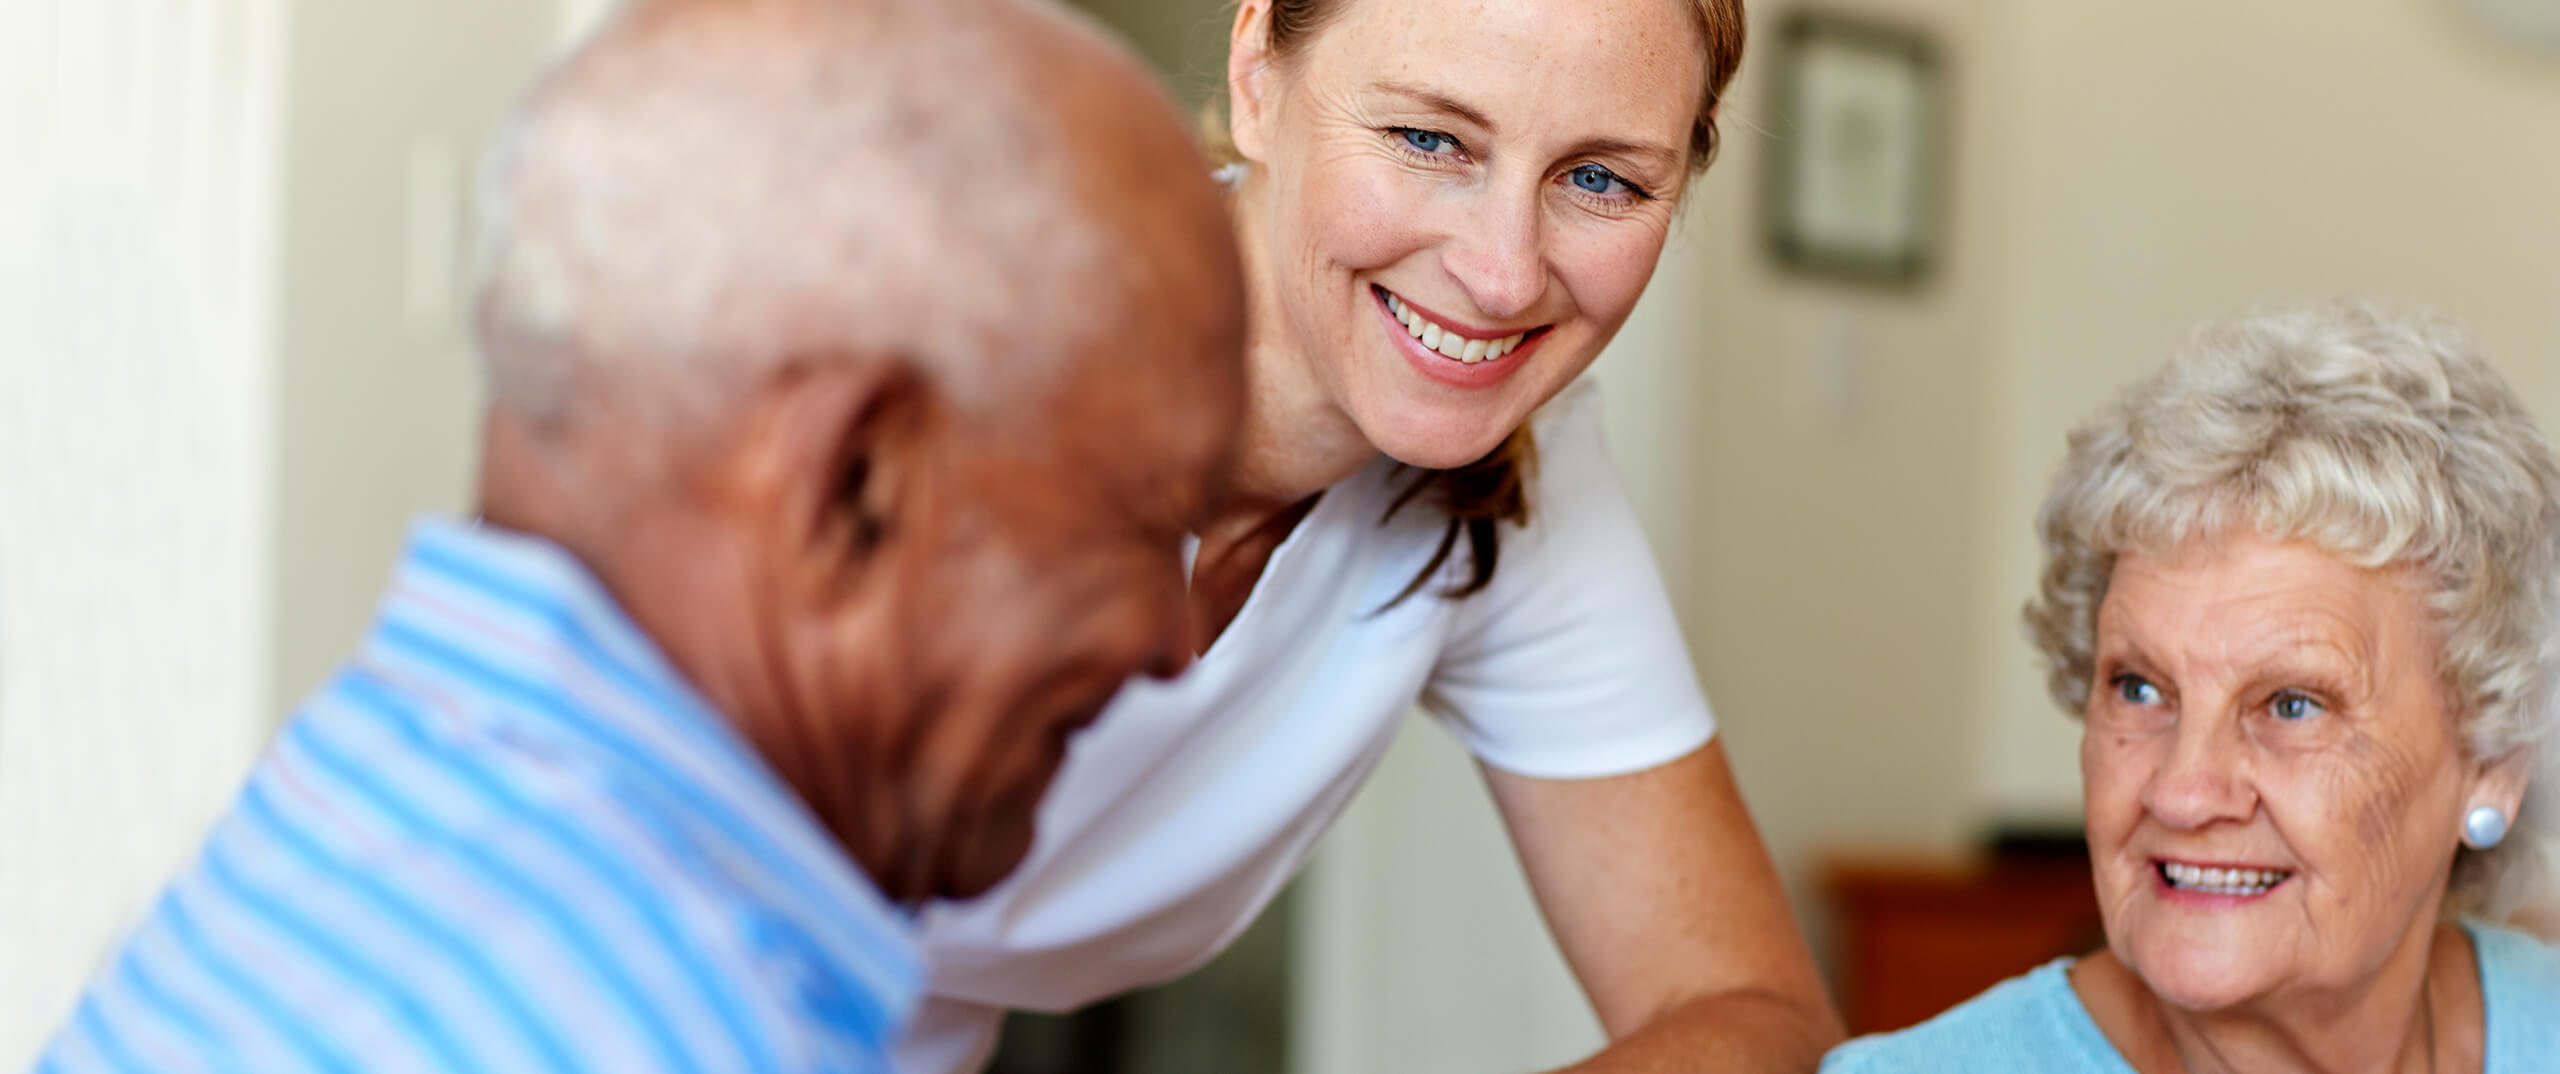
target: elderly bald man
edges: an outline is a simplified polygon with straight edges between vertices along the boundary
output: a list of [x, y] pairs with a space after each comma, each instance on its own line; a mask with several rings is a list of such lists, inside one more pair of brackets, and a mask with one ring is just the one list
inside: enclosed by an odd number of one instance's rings
[[296, 713], [206, 847], [93, 985], [38, 1069], [49, 1071], [813, 1072], [879, 1070], [926, 972], [901, 904], [984, 891], [1017, 865], [1066, 741], [1133, 672], [1175, 673], [1188, 658], [1180, 544], [1225, 457], [1240, 402], [1241, 285], [1213, 186], [1166, 99], [1114, 47], [1055, 13], [996, 0], [727, 0], [639, 5], [539, 85], [494, 157], [478, 329], [491, 384], [480, 526], [420, 524], [360, 653]]

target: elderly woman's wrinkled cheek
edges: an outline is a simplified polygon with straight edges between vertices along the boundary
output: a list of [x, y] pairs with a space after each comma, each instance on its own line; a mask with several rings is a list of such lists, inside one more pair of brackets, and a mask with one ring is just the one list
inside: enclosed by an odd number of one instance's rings
[[2440, 800], [2451, 793], [2443, 774], [2452, 766], [2422, 743], [2402, 736], [2381, 735], [2352, 738], [2287, 765], [2300, 773], [2299, 784], [2271, 789], [2285, 801], [2269, 801], [2327, 897], [2311, 908], [2326, 937], [2358, 948], [2405, 932], [2439, 890], [2451, 852], [2450, 833], [2436, 833], [2429, 821], [2443, 810]]
[[2387, 743], [2366, 741], [2347, 751], [2343, 763], [2333, 766], [2330, 775], [2332, 802], [2353, 806], [2352, 818], [2357, 838], [2374, 856], [2392, 856], [2400, 850], [2409, 805], [2419, 790], [2418, 769], [2410, 752]]
[[2155, 876], [2148, 856], [2134, 846], [2147, 811], [2143, 801], [2145, 787], [2162, 766], [2169, 739], [2159, 734], [2137, 734], [2100, 720], [2085, 726], [2081, 755], [2087, 827], [2102, 913], [2115, 926], [2127, 925], [2129, 908], [2148, 896]]

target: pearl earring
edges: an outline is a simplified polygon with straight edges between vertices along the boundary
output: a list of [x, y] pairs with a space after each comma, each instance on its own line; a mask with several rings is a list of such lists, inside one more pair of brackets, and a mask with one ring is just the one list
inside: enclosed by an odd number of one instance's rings
[[2507, 834], [2509, 819], [2503, 811], [2494, 806], [2483, 805], [2472, 809], [2464, 816], [2463, 833], [2465, 843], [2476, 850], [2488, 850], [2498, 845]]

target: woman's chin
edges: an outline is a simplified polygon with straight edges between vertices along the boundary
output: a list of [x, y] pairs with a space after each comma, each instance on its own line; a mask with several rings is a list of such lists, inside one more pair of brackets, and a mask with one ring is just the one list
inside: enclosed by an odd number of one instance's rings
[[1482, 443], [1481, 448], [1452, 450], [1447, 442], [1428, 442], [1407, 447], [1385, 444], [1379, 445], [1383, 454], [1406, 466], [1423, 469], [1445, 470], [1463, 467], [1482, 459], [1500, 444], [1502, 437], [1496, 436]]
[[1388, 408], [1369, 414], [1353, 413], [1366, 439], [1382, 453], [1404, 465], [1433, 470], [1455, 469], [1478, 461], [1495, 450], [1520, 422], [1473, 407], [1458, 412], [1425, 404]]
[[2237, 952], [2182, 946], [2145, 952], [2130, 967], [2158, 999], [2171, 1007], [2191, 1012], [2207, 1012], [2230, 1009], [2265, 993], [2271, 984], [2258, 961]]

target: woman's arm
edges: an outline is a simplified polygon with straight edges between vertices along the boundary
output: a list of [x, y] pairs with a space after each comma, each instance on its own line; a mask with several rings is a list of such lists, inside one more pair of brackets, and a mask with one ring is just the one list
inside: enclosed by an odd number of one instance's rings
[[1649, 770], [1594, 779], [1545, 780], [1482, 766], [1543, 914], [1612, 1042], [1604, 1051], [1569, 1070], [1577, 1074], [1620, 1072], [1813, 1071], [1825, 1051], [1842, 1039], [1842, 1028], [1731, 773], [1720, 740]]

